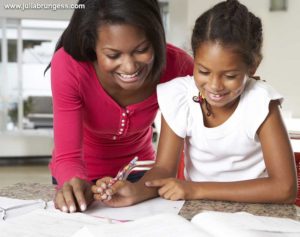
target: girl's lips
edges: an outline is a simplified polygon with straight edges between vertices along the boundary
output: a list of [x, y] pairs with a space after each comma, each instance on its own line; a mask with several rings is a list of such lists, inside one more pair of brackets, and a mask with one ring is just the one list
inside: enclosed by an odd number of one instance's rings
[[220, 94], [212, 93], [207, 91], [207, 92], [206, 94], [209, 99], [213, 101], [218, 101], [216, 102], [223, 100], [226, 95], [226, 93], [218, 93]]

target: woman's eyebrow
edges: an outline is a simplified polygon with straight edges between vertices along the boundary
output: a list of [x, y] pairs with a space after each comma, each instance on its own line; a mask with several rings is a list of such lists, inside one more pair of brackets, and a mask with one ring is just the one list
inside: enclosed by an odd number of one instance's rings
[[[122, 51], [114, 48], [111, 48], [111, 46], [105, 46], [101, 48], [103, 49], [101, 50], [107, 49], [105, 50], [110, 50], [115, 52], [119, 52]], [[135, 49], [146, 43], [150, 43], [149, 40], [146, 39], [144, 40], [137, 45], [134, 49]]]

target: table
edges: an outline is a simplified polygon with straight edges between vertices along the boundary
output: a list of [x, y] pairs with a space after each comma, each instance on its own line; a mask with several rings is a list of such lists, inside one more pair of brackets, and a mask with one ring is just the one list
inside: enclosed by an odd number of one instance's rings
[[[246, 212], [251, 213], [256, 215], [277, 217], [281, 217], [290, 218], [295, 220], [300, 221], [300, 208], [295, 205], [290, 204], [263, 204], [241, 203], [233, 202], [217, 201], [197, 200], [192, 201], [186, 201], [183, 207], [178, 214], [189, 220], [195, 215], [200, 212], [208, 210], [212, 211], [233, 212]], [[13, 185], [5, 187], [0, 190], [0, 196], [22, 199], [42, 199], [48, 201], [53, 199], [55, 190], [55, 186], [50, 184], [28, 183], [18, 183]]]

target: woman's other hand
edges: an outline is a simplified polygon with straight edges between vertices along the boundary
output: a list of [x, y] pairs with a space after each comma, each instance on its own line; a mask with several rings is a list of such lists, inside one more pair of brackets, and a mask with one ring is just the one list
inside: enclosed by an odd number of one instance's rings
[[83, 180], [79, 178], [74, 177], [69, 181], [64, 183], [62, 187], [56, 191], [54, 202], [55, 204], [55, 208], [59, 209], [64, 212], [68, 212], [72, 213], [78, 211], [84, 211], [86, 210], [88, 205], [93, 201], [93, 195], [91, 191], [91, 183], [85, 180]]

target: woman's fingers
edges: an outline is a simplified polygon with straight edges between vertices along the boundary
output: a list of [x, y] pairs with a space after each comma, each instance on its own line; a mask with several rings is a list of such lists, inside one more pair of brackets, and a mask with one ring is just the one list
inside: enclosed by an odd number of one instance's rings
[[91, 186], [89, 182], [78, 178], [74, 178], [70, 180], [71, 181], [65, 183], [61, 189], [57, 190], [55, 198], [55, 207], [59, 209], [64, 212], [70, 212], [70, 213], [74, 212], [78, 210], [81, 211], [85, 211], [87, 208], [87, 206], [92, 200]]
[[69, 210], [65, 201], [62, 189], [58, 190], [57, 191], [55, 197], [54, 204], [55, 202], [55, 208], [59, 209], [64, 212], [69, 212]]
[[87, 203], [85, 195], [85, 191], [88, 196], [87, 190], [88, 191], [90, 189], [90, 185], [87, 185], [87, 187], [83, 187], [85, 186], [77, 183], [76, 182], [73, 186], [73, 193], [77, 203], [80, 210], [81, 211], [85, 211], [87, 207]]

